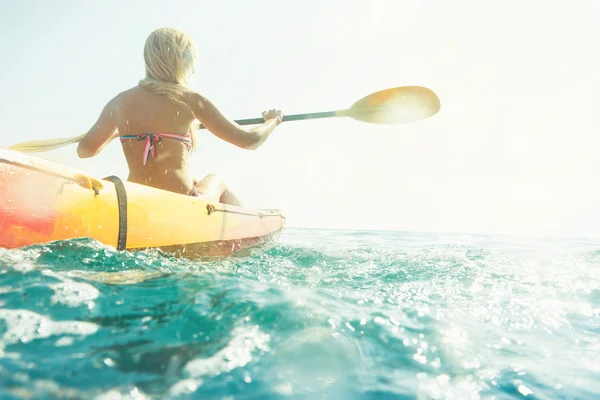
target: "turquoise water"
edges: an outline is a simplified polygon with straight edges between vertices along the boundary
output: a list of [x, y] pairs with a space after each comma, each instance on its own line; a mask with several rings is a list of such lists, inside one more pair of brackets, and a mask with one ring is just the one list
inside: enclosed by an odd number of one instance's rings
[[336, 231], [287, 229], [276, 246], [249, 255], [213, 261], [193, 262], [174, 259], [157, 252], [119, 253], [96, 242], [81, 239], [18, 250], [0, 250], [0, 398], [82, 398], [113, 399], [184, 398], [267, 399], [290, 398], [389, 399], [432, 398], [440, 399], [513, 398], [559, 399], [600, 397], [600, 240], [528, 239], [496, 236]]

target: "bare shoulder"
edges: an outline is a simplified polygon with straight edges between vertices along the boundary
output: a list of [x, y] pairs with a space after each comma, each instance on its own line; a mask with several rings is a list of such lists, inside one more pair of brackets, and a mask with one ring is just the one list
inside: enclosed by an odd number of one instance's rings
[[135, 87], [123, 91], [117, 94], [110, 99], [105, 105], [105, 109], [114, 109], [119, 107], [122, 103], [127, 101], [133, 97], [135, 97], [136, 89]]
[[140, 97], [149, 95], [152, 92], [147, 89], [139, 86], [134, 86], [119, 93], [110, 101], [127, 101], [131, 99], [135, 99]]
[[132, 105], [142, 103], [153, 93], [145, 88], [139, 86], [135, 86], [120, 92], [111, 99], [107, 103], [106, 107], [114, 110], [118, 109], [127, 108]]
[[188, 90], [185, 94], [186, 100], [188, 104], [192, 109], [198, 118], [203, 115], [210, 114], [214, 114], [217, 110], [217, 108], [211, 100], [203, 94], [192, 90]]
[[185, 97], [187, 103], [194, 109], [198, 109], [198, 108], [202, 109], [204, 106], [204, 104], [207, 100], [207, 98], [201, 94], [193, 90], [187, 90], [184, 94], [184, 99]]

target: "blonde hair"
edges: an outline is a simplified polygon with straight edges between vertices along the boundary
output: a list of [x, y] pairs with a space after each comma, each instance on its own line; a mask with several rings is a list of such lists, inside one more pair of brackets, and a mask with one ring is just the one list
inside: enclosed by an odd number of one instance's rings
[[[197, 49], [193, 40], [184, 32], [171, 28], [163, 27], [151, 32], [146, 40], [144, 48], [144, 57], [146, 77], [138, 82], [139, 86], [144, 87], [159, 95], [164, 96], [176, 106], [192, 113], [192, 108], [182, 99], [187, 89], [188, 80], [196, 63]], [[191, 129], [193, 148], [196, 149], [195, 131]]]
[[[197, 51], [196, 45], [190, 37], [183, 32], [170, 28], [159, 28], [151, 33], [147, 38], [144, 49], [144, 57], [146, 73], [146, 77], [139, 82], [139, 86], [145, 87], [159, 95], [165, 96], [176, 106], [194, 114], [189, 105], [183, 100], [187, 87], [188, 79], [196, 63]], [[9, 148], [24, 152], [43, 152], [59, 148], [70, 144], [79, 142], [85, 134], [76, 137], [25, 142], [11, 146]], [[196, 124], [192, 124], [189, 131], [191, 135], [193, 151], [197, 150], [196, 129]]]

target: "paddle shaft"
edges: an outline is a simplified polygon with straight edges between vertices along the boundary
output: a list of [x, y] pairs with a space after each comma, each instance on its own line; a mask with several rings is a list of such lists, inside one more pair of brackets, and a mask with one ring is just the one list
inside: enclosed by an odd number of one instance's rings
[[[440, 101], [436, 94], [430, 89], [420, 86], [403, 86], [384, 90], [370, 94], [357, 101], [349, 108], [344, 110], [299, 114], [285, 115], [282, 122], [337, 117], [349, 117], [358, 121], [374, 124], [386, 125], [413, 122], [428, 118], [436, 114], [440, 108]], [[80, 135], [72, 138], [54, 139], [19, 143], [9, 147], [22, 152], [41, 152], [56, 149], [80, 141], [85, 135]], [[253, 118], [249, 119], [235, 120], [240, 125], [258, 125], [264, 122], [264, 118]], [[198, 124], [198, 129], [207, 129], [202, 124]]]
[[[291, 121], [305, 120], [314, 119], [327, 118], [339, 116], [340, 111], [329, 111], [327, 112], [307, 113], [301, 114], [285, 115], [282, 122]], [[248, 119], [235, 120], [235, 122], [240, 125], [252, 125], [261, 124], [265, 122], [263, 118], [252, 118]], [[197, 127], [200, 129], [207, 129], [201, 124]]]

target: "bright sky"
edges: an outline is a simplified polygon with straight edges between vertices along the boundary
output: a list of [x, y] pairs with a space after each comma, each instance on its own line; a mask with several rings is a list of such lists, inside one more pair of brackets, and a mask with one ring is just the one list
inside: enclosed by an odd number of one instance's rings
[[[0, 89], [1, 147], [27, 140], [73, 136], [85, 132], [93, 124], [105, 103], [119, 92], [136, 84], [144, 75], [142, 51], [145, 38], [155, 27], [170, 26], [187, 31], [199, 46], [199, 68], [193, 87], [208, 96], [232, 119], [258, 117], [264, 108], [280, 108], [287, 114], [343, 109], [370, 92], [396, 86], [425, 85], [438, 93], [443, 107], [437, 116], [411, 125], [380, 126], [344, 119], [284, 123], [257, 152], [238, 149], [202, 131], [202, 152], [194, 161], [200, 176], [213, 171], [223, 176], [248, 206], [282, 209], [290, 226], [303, 227], [600, 236], [600, 138], [597, 121], [600, 105], [600, 59], [598, 53], [600, 2], [596, 0], [552, 1], [406, 0], [200, 1], [0, 1]], [[78, 160], [74, 145], [42, 156], [85, 170], [98, 178], [114, 173], [126, 178], [127, 168], [118, 143], [114, 142], [95, 159]]]

